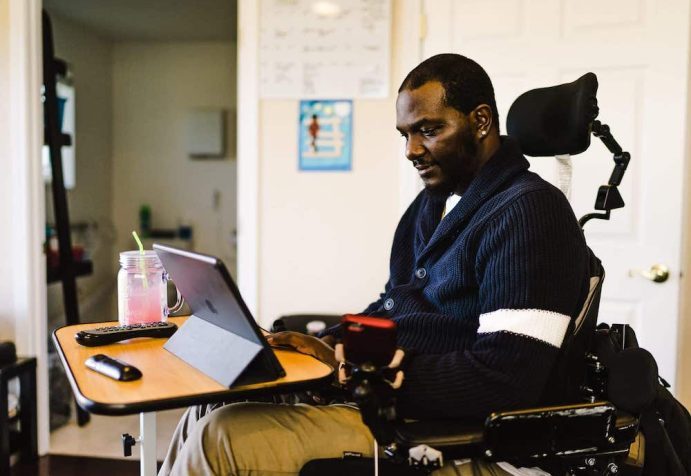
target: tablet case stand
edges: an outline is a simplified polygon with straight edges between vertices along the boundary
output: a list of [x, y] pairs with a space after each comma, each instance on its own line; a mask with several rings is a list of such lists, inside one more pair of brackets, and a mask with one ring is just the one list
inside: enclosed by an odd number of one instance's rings
[[213, 324], [192, 314], [187, 320], [167, 341], [164, 348], [224, 386], [229, 387], [235, 383], [247, 384], [274, 380], [280, 377], [268, 362], [264, 354], [271, 351], [254, 342], [245, 339], [227, 330]]

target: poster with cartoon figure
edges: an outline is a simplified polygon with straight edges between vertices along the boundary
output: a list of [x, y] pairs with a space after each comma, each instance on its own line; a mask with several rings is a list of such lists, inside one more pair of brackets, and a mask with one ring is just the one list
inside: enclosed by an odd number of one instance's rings
[[352, 100], [302, 100], [300, 104], [299, 121], [299, 171], [350, 171], [352, 164]]

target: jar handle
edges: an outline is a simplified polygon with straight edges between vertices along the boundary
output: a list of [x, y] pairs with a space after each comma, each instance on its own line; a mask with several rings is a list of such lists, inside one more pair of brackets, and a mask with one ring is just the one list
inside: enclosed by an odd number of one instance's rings
[[173, 284], [176, 292], [176, 303], [172, 307], [168, 307], [167, 303], [166, 301], [166, 305], [167, 315], [180, 311], [183, 307], [185, 303], [184, 297], [182, 296], [174, 282], [169, 276], [168, 273], [164, 273], [164, 280]]

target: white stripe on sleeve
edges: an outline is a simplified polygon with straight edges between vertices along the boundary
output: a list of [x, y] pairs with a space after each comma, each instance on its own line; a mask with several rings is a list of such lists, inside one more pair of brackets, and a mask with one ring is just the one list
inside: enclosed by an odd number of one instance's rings
[[508, 332], [535, 338], [560, 349], [570, 321], [570, 317], [556, 312], [534, 309], [519, 310], [515, 309], [500, 309], [492, 312], [480, 315], [479, 319], [480, 323], [478, 333]]

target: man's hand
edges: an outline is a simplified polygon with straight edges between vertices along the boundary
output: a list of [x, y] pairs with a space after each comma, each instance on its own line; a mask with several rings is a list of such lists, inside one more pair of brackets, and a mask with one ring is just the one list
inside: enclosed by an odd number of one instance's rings
[[[403, 371], [400, 369], [405, 353], [403, 349], [397, 348], [390, 363], [385, 368], [389, 370], [389, 374], [394, 376], [389, 378], [385, 377], [385, 381], [389, 383], [393, 389], [399, 389], [403, 383], [404, 375]], [[344, 346], [341, 342], [335, 345], [334, 353], [336, 360], [339, 362], [337, 378], [339, 383], [345, 386], [350, 378], [350, 372], [352, 369], [347, 362], [345, 354]]]
[[334, 349], [324, 341], [316, 337], [295, 332], [289, 331], [284, 331], [267, 336], [267, 340], [271, 346], [286, 346], [294, 349], [299, 352], [312, 356], [330, 365], [334, 369], [338, 368], [339, 362], [335, 359]]

